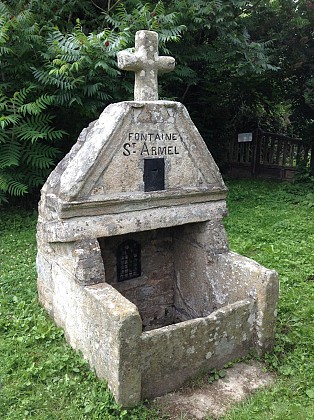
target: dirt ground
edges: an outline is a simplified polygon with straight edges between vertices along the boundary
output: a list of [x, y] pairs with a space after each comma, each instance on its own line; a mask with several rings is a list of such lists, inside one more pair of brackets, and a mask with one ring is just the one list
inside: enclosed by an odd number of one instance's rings
[[[264, 371], [263, 365], [255, 361], [241, 362], [225, 370], [226, 374], [224, 378], [219, 379], [210, 384], [204, 379], [196, 380], [188, 386], [177, 391], [155, 399], [154, 403], [159, 408], [161, 417], [173, 420], [200, 420], [205, 419], [209, 416], [215, 419], [218, 419], [227, 412], [230, 406], [245, 399], [251, 393], [259, 389], [270, 386], [275, 382], [275, 377], [269, 373]], [[170, 413], [170, 417], [166, 416]]]

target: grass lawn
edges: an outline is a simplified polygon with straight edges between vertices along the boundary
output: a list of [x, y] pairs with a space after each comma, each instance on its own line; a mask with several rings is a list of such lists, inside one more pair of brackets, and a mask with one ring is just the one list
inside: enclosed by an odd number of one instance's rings
[[[277, 373], [277, 384], [272, 388], [255, 394], [232, 410], [224, 419], [314, 419], [314, 292], [314, 186], [310, 184], [302, 185], [246, 180], [229, 182], [228, 208], [230, 212], [225, 224], [228, 233], [231, 249], [254, 259], [260, 263], [279, 272], [281, 286], [276, 344], [274, 354], [265, 356], [266, 367]], [[0, 419], [159, 419], [158, 413], [144, 404], [131, 410], [124, 410], [116, 405], [104, 382], [98, 381], [80, 355], [76, 353], [65, 343], [62, 331], [54, 326], [37, 302], [35, 261], [36, 253], [35, 231], [37, 214], [11, 208], [1, 210], [0, 238]]]

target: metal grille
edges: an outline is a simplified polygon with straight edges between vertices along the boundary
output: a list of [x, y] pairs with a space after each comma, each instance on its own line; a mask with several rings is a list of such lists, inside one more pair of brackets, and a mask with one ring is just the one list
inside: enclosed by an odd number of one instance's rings
[[117, 278], [118, 282], [138, 277], [141, 275], [141, 247], [139, 243], [133, 240], [127, 240], [119, 245], [117, 252]]

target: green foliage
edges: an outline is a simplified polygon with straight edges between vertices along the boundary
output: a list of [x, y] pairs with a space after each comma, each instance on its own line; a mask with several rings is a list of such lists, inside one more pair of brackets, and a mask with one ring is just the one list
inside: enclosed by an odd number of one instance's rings
[[[176, 24], [176, 13], [167, 14], [161, 1], [152, 7], [147, 4], [138, 4], [128, 12], [125, 7], [117, 2], [107, 2], [108, 10], [113, 12], [112, 16], [102, 14], [96, 23], [99, 6], [94, 9], [90, 7], [90, 2], [84, 1], [77, 9], [75, 18], [73, 8], [78, 2], [57, 1], [59, 7], [56, 16], [53, 11], [56, 5], [35, 1], [29, 2], [21, 1], [17, 4], [0, 1], [0, 61], [2, 82], [0, 92], [0, 203], [7, 200], [11, 195], [23, 195], [41, 186], [56, 162], [70, 147], [76, 140], [79, 132], [93, 119], [97, 118], [102, 110], [109, 102], [126, 99], [132, 95], [133, 87], [133, 77], [123, 75], [123, 84], [116, 63], [116, 52], [127, 47], [133, 46], [135, 33], [131, 30], [142, 29], [145, 25], [159, 31], [164, 49], [167, 41], [177, 41], [184, 27]], [[87, 33], [87, 28], [95, 23], [96, 32]], [[131, 28], [128, 21], [131, 14], [136, 22]], [[110, 24], [110, 28], [102, 28], [106, 21]]]
[[119, 75], [116, 65], [115, 54], [118, 49], [124, 48], [126, 41], [124, 36], [114, 35], [108, 29], [96, 34], [85, 35], [79, 20], [72, 32], [64, 35], [60, 30], [55, 29], [50, 32], [47, 38], [48, 47], [42, 55], [45, 62], [40, 68], [32, 67], [33, 74], [36, 81], [52, 91], [55, 105], [66, 108], [76, 109], [81, 115], [84, 111], [84, 117], [95, 118], [100, 110], [109, 99], [113, 100], [113, 96], [117, 91], [116, 86], [109, 82]]
[[[167, 3], [167, 9], [176, 11], [179, 16], [179, 23], [185, 25], [187, 29], [182, 34], [180, 42], [171, 44], [169, 48], [176, 59], [176, 70], [163, 78], [167, 83], [167, 92], [165, 96], [176, 98], [185, 104], [215, 158], [219, 162], [223, 160], [225, 152], [224, 148], [229, 138], [237, 131], [243, 117], [249, 109], [255, 127], [256, 125], [256, 115], [252, 109], [256, 103], [250, 90], [250, 82], [254, 87], [266, 73], [272, 73], [277, 71], [277, 67], [271, 60], [271, 54], [273, 46], [271, 38], [261, 40], [258, 34], [253, 35], [247, 27], [247, 22], [254, 10], [249, 3], [238, 0], [234, 1], [199, 0], [193, 1], [173, 0]], [[248, 103], [246, 110], [242, 107]], [[249, 96], [250, 101], [245, 98]]]
[[247, 21], [248, 28], [251, 33], [264, 39], [272, 39], [274, 47], [271, 52], [272, 59], [279, 68], [279, 72], [267, 73], [260, 79], [261, 83], [251, 87], [255, 90], [252, 105], [257, 93], [263, 93], [257, 100], [263, 112], [259, 117], [258, 121], [259, 125], [268, 126], [272, 130], [284, 132], [311, 142], [313, 138], [313, 130], [310, 126], [312, 117], [311, 102], [311, 80], [313, 73], [313, 63], [312, 58], [314, 49], [314, 45], [312, 33], [314, 20], [314, 11], [313, 2], [304, 0], [297, 1], [287, 0], [277, 0], [269, 3], [261, 2], [255, 10], [254, 14]]
[[[266, 356], [265, 360], [270, 369], [277, 371], [279, 380], [274, 389], [267, 391], [253, 399], [247, 407], [242, 409], [247, 413], [250, 409], [256, 414], [256, 418], [293, 418], [298, 412], [301, 418], [308, 418], [313, 409], [313, 400], [309, 397], [314, 379], [314, 339], [312, 325], [314, 316], [313, 305], [313, 281], [314, 259], [312, 250], [314, 238], [314, 206], [314, 184], [286, 183], [279, 183], [255, 181], [234, 181], [229, 183], [230, 190], [228, 207], [230, 214], [226, 224], [232, 249], [257, 261], [267, 267], [278, 271], [280, 283], [280, 294], [276, 340], [274, 354]], [[234, 414], [225, 418], [241, 418], [241, 410], [236, 410]], [[278, 417], [284, 403], [283, 417]], [[263, 400], [267, 405], [267, 415], [264, 409]]]
[[61, 139], [65, 131], [55, 129], [51, 126], [52, 116], [43, 112], [54, 100], [48, 95], [42, 95], [33, 101], [29, 99], [34, 89], [30, 86], [14, 93], [12, 97], [8, 97], [1, 93], [2, 89], [0, 86], [0, 110], [1, 114], [0, 121], [0, 146], [1, 150], [0, 161], [0, 201], [7, 201], [7, 195], [15, 196], [19, 196], [28, 192], [31, 188], [40, 186], [44, 182], [55, 159], [58, 155], [58, 149], [51, 145], [53, 141]]
[[[79, 18], [89, 31], [101, 29], [103, 20], [101, 15], [97, 6], [97, 3], [101, 4], [107, 2], [104, 0], [95, 1], [67, 0], [54, 0], [53, 3], [45, 0], [9, 0], [5, 2], [10, 8], [14, 12], [13, 15], [18, 15], [25, 10], [29, 11], [35, 20], [42, 29], [46, 27], [57, 27], [64, 32], [71, 31], [76, 22], [76, 19]], [[114, 1], [108, 2], [114, 4]]]
[[32, 80], [29, 66], [35, 62], [40, 49], [44, 44], [43, 38], [40, 34], [40, 29], [29, 10], [23, 10], [16, 17], [4, 2], [0, 2], [1, 17], [0, 22], [0, 61], [2, 83], [0, 87], [0, 203], [7, 200], [9, 196], [20, 196], [30, 192], [33, 188], [41, 186], [48, 175], [49, 171], [59, 155], [59, 150], [53, 145], [65, 135], [64, 130], [54, 128], [52, 124], [53, 116], [50, 110], [55, 103], [55, 97], [42, 91]]
[[134, 36], [136, 31], [144, 29], [158, 32], [160, 46], [163, 51], [169, 52], [165, 45], [168, 41], [178, 42], [182, 33], [187, 28], [183, 25], [178, 25], [179, 15], [175, 12], [167, 13], [164, 3], [160, 0], [159, 0], [156, 5], [138, 3], [137, 7], [130, 11], [129, 12], [125, 4], [119, 4], [111, 15], [107, 14], [106, 19], [114, 31], [129, 34], [132, 48], [134, 44]]
[[[185, 104], [218, 163], [223, 161], [227, 142], [238, 131], [252, 130], [258, 127], [303, 138], [311, 143], [314, 135], [313, 110], [313, 67], [312, 58], [314, 50], [312, 31], [314, 20], [314, 8], [310, 1], [277, 0], [269, 2], [234, 0], [176, 0], [139, 2], [135, 0], [72, 0], [57, 0], [52, 4], [46, 0], [0, 1], [0, 64], [1, 68], [0, 111], [0, 155], [4, 156], [1, 161], [1, 200], [13, 193], [22, 194], [41, 184], [58, 159], [70, 149], [82, 128], [97, 117], [109, 102], [132, 99], [134, 75], [118, 70], [116, 66], [116, 51], [126, 48], [133, 48], [135, 32], [140, 29], [151, 29], [159, 32], [161, 53], [174, 56], [177, 62], [175, 71], [160, 77], [160, 97], [177, 99]], [[24, 153], [29, 154], [29, 148], [34, 147], [33, 158], [19, 159]], [[19, 101], [18, 112], [12, 112], [12, 101]]]

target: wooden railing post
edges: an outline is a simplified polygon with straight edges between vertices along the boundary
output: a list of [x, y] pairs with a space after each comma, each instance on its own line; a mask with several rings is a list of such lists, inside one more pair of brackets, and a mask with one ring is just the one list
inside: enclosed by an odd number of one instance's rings
[[252, 177], [256, 177], [259, 171], [260, 161], [260, 146], [261, 142], [260, 140], [261, 134], [261, 130], [257, 128], [253, 133], [253, 147], [252, 166]]
[[312, 143], [311, 145], [311, 149], [310, 164], [310, 172], [313, 176], [314, 174], [314, 146]]

